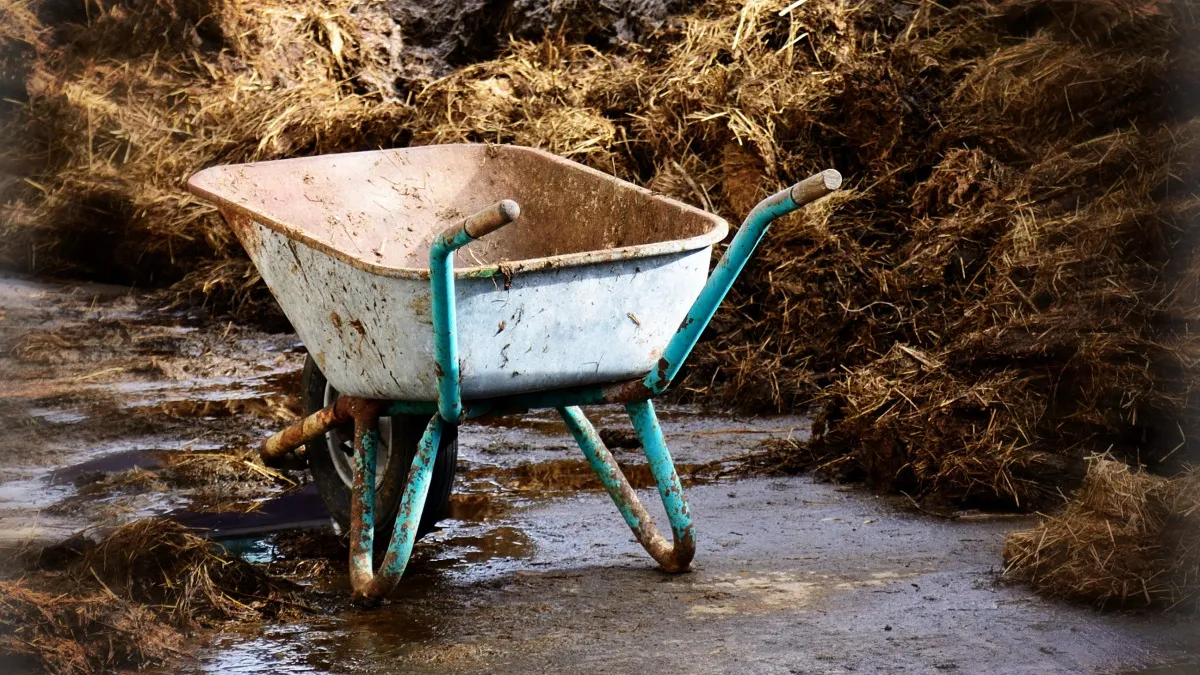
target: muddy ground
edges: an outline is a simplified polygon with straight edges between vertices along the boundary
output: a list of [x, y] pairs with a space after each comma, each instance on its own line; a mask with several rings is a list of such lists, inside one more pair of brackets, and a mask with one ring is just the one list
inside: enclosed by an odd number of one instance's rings
[[[261, 475], [234, 460], [228, 473], [206, 481], [178, 468], [204, 461], [210, 453], [243, 457], [258, 439], [298, 412], [295, 397], [304, 350], [293, 335], [262, 333], [162, 305], [154, 296], [114, 287], [81, 287], [9, 278], [0, 282], [0, 536], [9, 577], [24, 574], [13, 555], [88, 528], [159, 514], [195, 526], [251, 561], [273, 570], [305, 570], [301, 582], [322, 600], [295, 622], [245, 625], [196, 638], [191, 658], [159, 668], [164, 673], [610, 672], [766, 673], [941, 672], [1189, 672], [1200, 659], [1200, 628], [1193, 619], [1111, 613], [1045, 600], [998, 578], [1004, 534], [1030, 524], [1028, 517], [971, 512], [949, 519], [918, 513], [902, 499], [882, 498], [855, 487], [815, 483], [807, 477], [738, 478], [715, 469], [767, 438], [807, 434], [803, 417], [740, 418], [682, 407], [663, 407], [664, 432], [685, 475], [700, 537], [695, 572], [671, 578], [657, 571], [639, 549], [555, 417], [545, 414], [463, 428], [452, 518], [419, 545], [408, 574], [389, 606], [370, 611], [350, 607], [341, 548], [318, 498], [301, 476]], [[598, 428], [619, 428], [623, 422], [613, 411], [595, 410]], [[635, 468], [637, 451], [624, 450], [617, 458]], [[631, 479], [645, 487], [645, 472], [631, 467]]]

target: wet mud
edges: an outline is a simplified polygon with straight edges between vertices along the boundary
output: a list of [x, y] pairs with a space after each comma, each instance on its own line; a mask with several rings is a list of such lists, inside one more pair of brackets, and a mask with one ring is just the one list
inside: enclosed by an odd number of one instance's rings
[[[15, 279], [0, 280], [0, 420], [0, 542], [46, 541], [71, 533], [83, 522], [115, 522], [189, 506], [189, 496], [215, 503], [237, 491], [248, 474], [283, 489], [287, 481], [263, 475], [247, 464], [249, 449], [264, 433], [297, 414], [293, 385], [304, 356], [294, 335], [273, 335], [212, 322], [200, 313], [168, 309], [157, 297], [106, 286], [62, 286]], [[242, 494], [244, 501], [262, 498], [261, 486]]]
[[[1200, 630], [1193, 619], [1116, 614], [1045, 600], [999, 578], [1004, 534], [1031, 521], [1008, 514], [977, 513], [953, 521], [916, 512], [906, 502], [805, 478], [737, 477], [719, 469], [771, 438], [806, 437], [809, 422], [801, 417], [742, 418], [689, 407], [661, 406], [662, 424], [697, 520], [699, 552], [692, 572], [672, 577], [659, 571], [637, 544], [554, 413], [542, 412], [462, 427], [455, 493], [441, 527], [418, 543], [404, 579], [385, 607], [364, 611], [348, 603], [347, 546], [304, 474], [268, 472], [252, 461], [255, 443], [299, 413], [294, 397], [304, 352], [293, 336], [262, 333], [156, 307], [153, 297], [110, 288], [80, 288], [8, 279], [0, 282], [0, 372], [8, 385], [0, 395], [0, 545], [12, 555], [2, 570], [9, 579], [24, 574], [16, 556], [75, 533], [155, 515], [193, 528], [270, 577], [294, 587], [293, 610], [266, 621], [236, 622], [196, 637], [193, 657], [171, 660], [154, 673], [612, 672], [766, 673], [939, 672], [1117, 673], [1194, 664], [1200, 650]], [[650, 512], [663, 513], [639, 448], [613, 450]], [[618, 407], [588, 410], [597, 428], [617, 440], [629, 423]], [[78, 555], [62, 544], [46, 555]]]

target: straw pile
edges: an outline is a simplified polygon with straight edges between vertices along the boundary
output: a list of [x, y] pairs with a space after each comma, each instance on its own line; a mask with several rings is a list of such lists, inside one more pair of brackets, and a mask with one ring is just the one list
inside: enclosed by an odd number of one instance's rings
[[778, 410], [818, 402], [817, 438], [796, 457], [820, 457], [846, 475], [938, 498], [1029, 508], [1056, 496], [1056, 487], [1080, 479], [1084, 454], [1105, 449], [1153, 462], [1185, 441], [1175, 422], [1188, 396], [1186, 377], [1167, 377], [1191, 368], [1191, 337], [1176, 343], [1166, 305], [1175, 300], [1170, 273], [1188, 219], [1195, 216], [1196, 123], [1182, 106], [1172, 107], [1173, 78], [1194, 82], [1193, 59], [1179, 32], [1192, 24], [1188, 4], [1024, 1], [995, 5], [984, 2], [936, 3], [810, 2], [780, 12], [783, 2], [709, 2], [646, 48], [617, 55], [556, 41], [516, 44], [507, 58], [467, 67], [425, 89], [416, 102], [436, 114], [414, 133], [414, 142], [483, 141], [539, 145], [735, 218], [789, 179], [832, 165], [851, 177], [851, 189], [776, 227], [698, 353], [686, 388], [746, 406]]
[[182, 191], [187, 176], [207, 164], [395, 145], [403, 140], [395, 105], [358, 92], [356, 82], [387, 74], [366, 66], [385, 66], [394, 49], [389, 19], [365, 6], [352, 13], [350, 2], [252, 3], [235, 0], [158, 0], [68, 5], [17, 1], [11, 15], [33, 6], [45, 29], [19, 34], [5, 25], [4, 41], [37, 53], [24, 84], [27, 95], [0, 133], [19, 142], [8, 150], [5, 164], [23, 170], [24, 182], [10, 187], [5, 206], [5, 255], [9, 264], [118, 282], [161, 285], [189, 276], [189, 288], [226, 299], [244, 299], [257, 282], [228, 231], [211, 210]]
[[83, 16], [53, 17], [43, 5], [32, 25], [4, 29], [5, 43], [38, 55], [26, 79], [27, 100], [13, 119], [24, 139], [12, 160], [32, 169], [6, 201], [5, 249], [11, 262], [117, 280], [168, 283], [227, 307], [261, 295], [256, 277], [216, 215], [184, 194], [180, 184], [191, 171], [213, 163], [383, 146], [468, 141], [537, 145], [723, 214], [736, 222], [756, 200], [793, 180], [830, 166], [848, 175], [849, 190], [776, 227], [715, 322], [682, 387], [686, 394], [768, 410], [818, 404], [816, 438], [792, 458], [814, 457], [841, 473], [925, 496], [1033, 509], [1083, 477], [1083, 456], [1103, 450], [1149, 463], [1188, 455], [1180, 411], [1196, 407], [1188, 375], [1198, 351], [1186, 322], [1193, 255], [1181, 242], [1197, 209], [1194, 104], [1175, 96], [1197, 80], [1192, 0], [962, 0], [958, 2], [855, 0], [707, 0], [635, 44], [594, 38], [595, 14], [567, 12], [561, 29], [541, 39], [513, 41], [498, 58], [471, 63], [489, 49], [446, 48], [441, 66], [414, 71], [401, 41], [430, 32], [418, 19], [351, 0], [310, 0], [285, 5], [268, 0], [125, 0]]
[[180, 654], [183, 636], [196, 628], [234, 621], [252, 621], [275, 615], [294, 605], [285, 599], [289, 586], [169, 521], [141, 520], [119, 527], [96, 544], [78, 537], [40, 552], [35, 571], [18, 581], [0, 581], [0, 654], [26, 658], [52, 673], [88, 673], [155, 664]]
[[87, 674], [123, 666], [139, 667], [162, 662], [176, 654], [182, 637], [179, 632], [159, 622], [151, 611], [103, 592], [73, 595], [67, 599], [60, 592], [37, 590], [22, 581], [0, 581], [0, 653], [14, 659], [22, 659], [31, 667], [39, 667], [46, 672], [66, 675]]
[[1006, 577], [1027, 581], [1042, 592], [1108, 607], [1135, 608], [1155, 607], [1168, 608], [1194, 603], [1200, 591], [1200, 542], [1195, 535], [1200, 531], [1200, 471], [1193, 471], [1171, 480], [1132, 470], [1126, 464], [1101, 457], [1091, 460], [1083, 488], [1062, 514], [1045, 518], [1035, 529], [1010, 534], [1005, 549]]

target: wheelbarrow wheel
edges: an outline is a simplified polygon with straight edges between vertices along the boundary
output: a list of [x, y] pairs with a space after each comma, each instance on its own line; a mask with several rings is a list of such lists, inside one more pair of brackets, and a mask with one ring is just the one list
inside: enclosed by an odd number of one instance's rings
[[[384, 551], [389, 543], [409, 471], [420, 440], [430, 416], [404, 415], [380, 418], [379, 429], [380, 441], [377, 453], [375, 543], [377, 558]], [[311, 471], [319, 493], [335, 521], [343, 532], [349, 531], [353, 474], [353, 430], [350, 426], [335, 429], [306, 445]], [[418, 539], [432, 531], [446, 513], [454, 479], [457, 456], [457, 434], [453, 432], [443, 435], [434, 465], [429, 489], [417, 534]], [[306, 414], [312, 414], [337, 400], [338, 394], [328, 383], [310, 355], [306, 360], [302, 376], [302, 385]]]

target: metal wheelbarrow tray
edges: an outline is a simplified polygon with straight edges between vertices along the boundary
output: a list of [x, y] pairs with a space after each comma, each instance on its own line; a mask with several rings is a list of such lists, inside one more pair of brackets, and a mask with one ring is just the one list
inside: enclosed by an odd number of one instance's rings
[[[718, 217], [561, 158], [530, 148], [463, 144], [333, 155], [211, 168], [192, 176], [188, 189], [218, 206], [339, 398], [265, 441], [262, 455], [267, 464], [297, 463], [297, 448], [354, 423], [353, 480], [350, 524], [352, 585], [357, 599], [373, 601], [387, 594], [402, 575], [415, 540], [438, 450], [464, 419], [556, 407], [642, 546], [668, 571], [686, 571], [696, 550], [690, 513], [649, 399], [665, 391], [773, 219], [837, 189], [841, 176], [827, 170], [768, 198], [753, 209], [710, 278], [711, 247], [727, 235], [727, 223]], [[625, 404], [644, 448], [672, 527], [673, 544], [662, 536], [578, 406], [605, 403]], [[376, 485], [380, 419], [395, 415], [432, 415], [413, 454], [405, 486]], [[374, 560], [376, 493], [402, 489], [395, 525], [381, 565]]]

